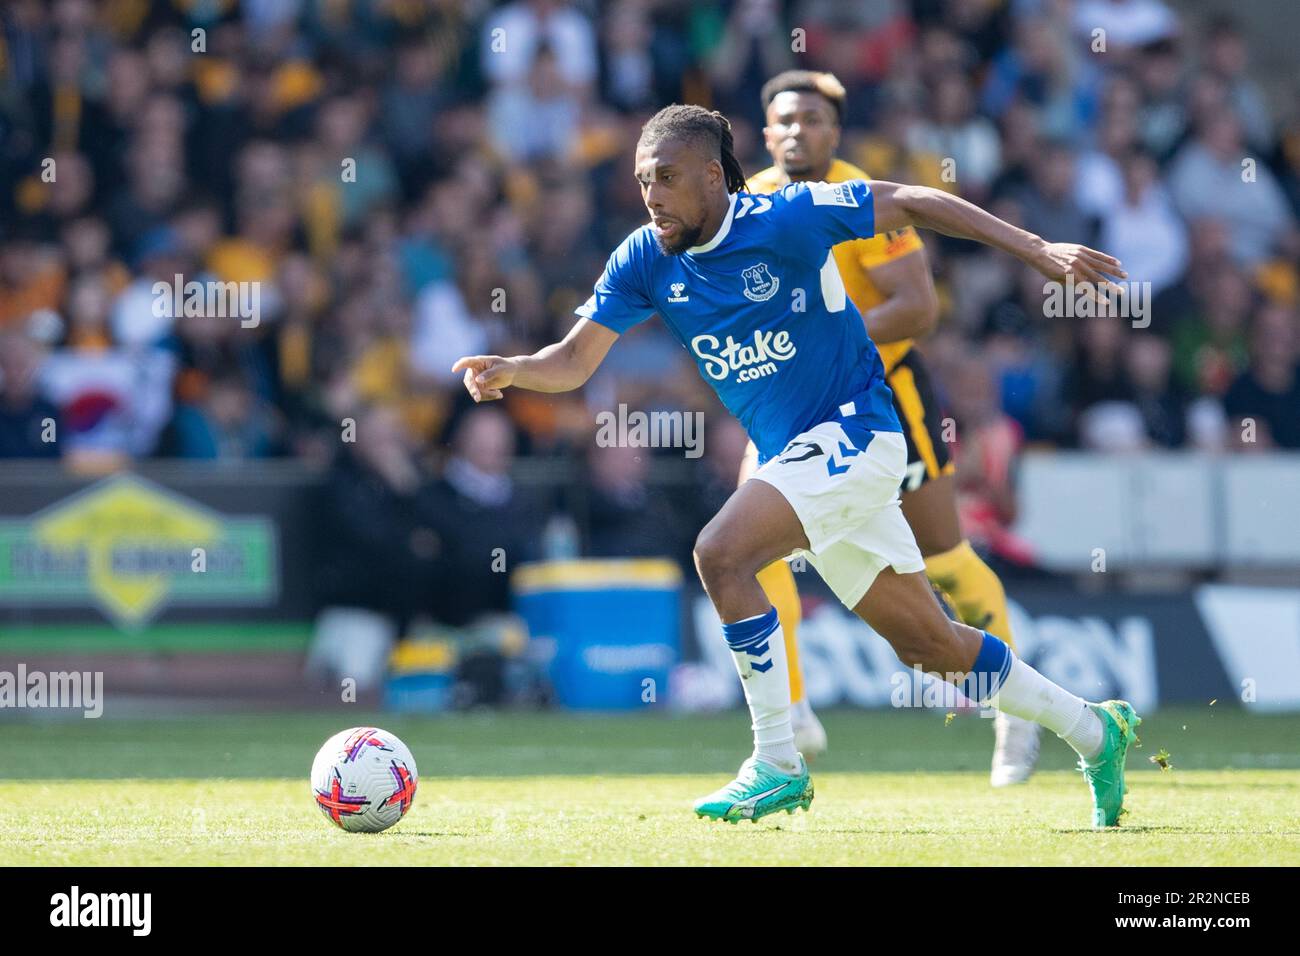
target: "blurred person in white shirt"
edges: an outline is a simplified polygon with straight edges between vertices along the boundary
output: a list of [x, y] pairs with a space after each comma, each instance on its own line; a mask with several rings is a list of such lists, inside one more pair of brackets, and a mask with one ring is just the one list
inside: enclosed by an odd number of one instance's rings
[[1152, 296], [1175, 283], [1186, 269], [1189, 257], [1187, 227], [1174, 209], [1167, 192], [1158, 177], [1158, 169], [1153, 158], [1141, 152], [1132, 152], [1122, 163], [1124, 191], [1120, 201], [1103, 214], [1099, 242], [1104, 248], [1117, 250], [1113, 253], [1125, 263], [1132, 281], [1149, 282]]

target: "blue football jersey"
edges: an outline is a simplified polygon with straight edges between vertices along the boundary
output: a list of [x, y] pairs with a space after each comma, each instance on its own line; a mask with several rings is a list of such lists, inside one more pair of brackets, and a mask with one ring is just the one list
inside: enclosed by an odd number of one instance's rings
[[576, 313], [621, 334], [656, 312], [696, 362], [701, 374], [744, 427], [764, 460], [778, 454], [797, 434], [837, 416], [852, 401], [855, 426], [878, 431], [901, 432], [880, 358], [858, 310], [847, 296], [830, 248], [843, 241], [875, 234], [872, 196], [868, 182], [856, 180], [839, 183], [793, 183], [770, 195], [733, 194], [727, 215], [714, 238], [675, 257], [660, 252], [649, 223], [628, 236], [609, 258], [592, 296]]

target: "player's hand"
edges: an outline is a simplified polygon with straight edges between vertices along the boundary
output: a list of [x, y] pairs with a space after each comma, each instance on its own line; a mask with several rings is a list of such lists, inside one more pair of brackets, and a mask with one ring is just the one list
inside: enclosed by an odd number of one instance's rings
[[452, 367], [453, 372], [464, 371], [464, 385], [476, 402], [496, 400], [502, 398], [502, 390], [512, 384], [516, 373], [516, 367], [514, 361], [498, 356], [470, 356], [459, 359]]
[[1104, 287], [1113, 292], [1124, 292], [1123, 287], [1117, 285], [1107, 276], [1114, 276], [1123, 279], [1128, 277], [1119, 260], [1107, 254], [1073, 243], [1045, 243], [1031, 264], [1046, 277], [1054, 281], [1063, 282], [1072, 275], [1075, 284], [1086, 282], [1091, 283], [1096, 287]]

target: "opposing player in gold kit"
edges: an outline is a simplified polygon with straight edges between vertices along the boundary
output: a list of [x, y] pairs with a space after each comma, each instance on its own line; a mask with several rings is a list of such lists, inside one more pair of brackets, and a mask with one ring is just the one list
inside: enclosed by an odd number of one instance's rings
[[[926, 367], [913, 346], [913, 338], [930, 330], [937, 318], [938, 302], [923, 244], [913, 228], [907, 228], [836, 245], [832, 251], [847, 294], [860, 311], [882, 359], [907, 444], [908, 469], [901, 493], [902, 509], [924, 557], [927, 577], [945, 596], [964, 623], [987, 631], [1014, 648], [1003, 585], [962, 536], [957, 512], [952, 463], [943, 437], [940, 412]], [[869, 178], [863, 170], [837, 157], [846, 92], [832, 74], [795, 70], [776, 76], [763, 87], [766, 147], [776, 164], [749, 178], [746, 189], [753, 193], [772, 193], [793, 181], [836, 182]], [[806, 699], [796, 641], [801, 607], [793, 573], [786, 561], [776, 561], [762, 570], [757, 578], [779, 614], [787, 648], [796, 746], [807, 758], [826, 749], [826, 734]], [[999, 711], [994, 721], [996, 741], [990, 782], [996, 787], [1023, 782], [1032, 774], [1038, 751], [1038, 725]], [[751, 443], [739, 478], [742, 483], [757, 468], [757, 452]]]

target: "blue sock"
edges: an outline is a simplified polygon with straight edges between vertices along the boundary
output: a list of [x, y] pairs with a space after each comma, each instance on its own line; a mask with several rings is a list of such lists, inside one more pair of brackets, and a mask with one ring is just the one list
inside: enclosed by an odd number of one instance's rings
[[775, 607], [770, 607], [768, 611], [764, 614], [733, 623], [724, 623], [722, 627], [724, 638], [732, 651], [738, 654], [743, 653], [755, 659], [749, 662], [751, 668], [763, 674], [772, 667], [770, 655], [770, 639], [779, 624], [779, 618]]
[[987, 632], [983, 632], [983, 640], [975, 661], [966, 677], [959, 688], [966, 697], [983, 704], [996, 695], [1010, 672], [1014, 655], [1006, 643]]

